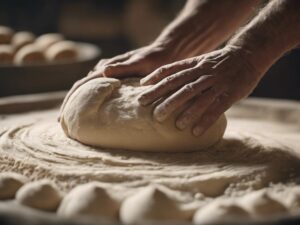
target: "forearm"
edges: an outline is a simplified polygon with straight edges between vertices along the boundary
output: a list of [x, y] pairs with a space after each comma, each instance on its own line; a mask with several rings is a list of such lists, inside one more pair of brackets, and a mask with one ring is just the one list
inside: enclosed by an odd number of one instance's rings
[[168, 26], [164, 30], [155, 42], [172, 47], [174, 51], [175, 59], [179, 60], [185, 58], [190, 57], [204, 53], [214, 49], [229, 38], [237, 28], [241, 26], [250, 16], [260, 1], [261, 0], [228, 0], [224, 1], [214, 0], [189, 0], [182, 11], [176, 19]]
[[285, 53], [300, 44], [300, 1], [296, 0], [273, 0], [245, 27], [227, 44], [240, 49], [246, 60], [257, 70], [263, 75], [270, 67], [278, 59]]

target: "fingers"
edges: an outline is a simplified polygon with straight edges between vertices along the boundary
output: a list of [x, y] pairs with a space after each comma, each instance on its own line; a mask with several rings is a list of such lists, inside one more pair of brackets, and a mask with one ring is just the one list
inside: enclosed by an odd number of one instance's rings
[[199, 136], [201, 135], [216, 122], [219, 118], [226, 110], [230, 108], [233, 103], [233, 102], [228, 95], [224, 95], [220, 97], [218, 101], [216, 101], [207, 108], [207, 109], [199, 121], [197, 122], [192, 131], [195, 136]]
[[190, 59], [192, 60], [185, 60], [177, 62], [163, 66], [159, 68], [149, 75], [141, 80], [141, 85], [148, 85], [155, 84], [174, 73], [196, 66], [197, 62], [197, 61]]
[[147, 65], [146, 61], [145, 60], [130, 58], [132, 59], [130, 59], [126, 61], [113, 64], [105, 66], [104, 71], [103, 71], [105, 76], [108, 77], [121, 77], [135, 75], [144, 75], [143, 73], [144, 69]]
[[183, 85], [187, 83], [189, 83], [195, 79], [199, 76], [197, 72], [194, 68], [190, 68], [179, 72], [179, 73], [174, 74], [165, 78], [155, 85], [150, 88], [139, 97], [139, 102], [143, 105], [148, 105], [169, 93], [177, 89]]
[[176, 122], [176, 126], [180, 129], [182, 130], [196, 123], [206, 110], [214, 101], [223, 91], [221, 88], [213, 87], [203, 93], [199, 95], [193, 104], [182, 113], [179, 117]]
[[95, 70], [96, 70], [106, 65], [112, 64], [127, 60], [128, 59], [131, 57], [132, 52], [129, 52], [122, 54], [114, 57], [110, 59], [104, 59], [100, 60], [96, 66], [95, 65]]
[[154, 116], [158, 121], [162, 121], [164, 120], [177, 109], [196, 96], [213, 85], [216, 79], [216, 77], [208, 75], [204, 75], [199, 78], [195, 81], [187, 84], [183, 86], [180, 90], [176, 92], [165, 100], [155, 108], [154, 112]]

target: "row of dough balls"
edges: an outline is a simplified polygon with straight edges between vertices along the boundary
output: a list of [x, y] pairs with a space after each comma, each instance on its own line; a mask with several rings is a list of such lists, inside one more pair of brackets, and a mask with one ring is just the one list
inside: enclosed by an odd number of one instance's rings
[[[222, 199], [216, 200], [200, 209], [195, 212], [190, 210], [186, 210], [179, 206], [177, 202], [171, 198], [159, 187], [149, 186], [144, 188], [135, 194], [126, 198], [122, 203], [115, 199], [97, 182], [93, 182], [77, 186], [64, 196], [51, 181], [44, 180], [29, 182], [27, 178], [15, 173], [2, 173], [0, 176], [0, 200], [11, 199], [15, 198], [18, 203], [29, 207], [45, 211], [56, 212], [59, 216], [72, 218], [78, 216], [88, 216], [105, 218], [111, 220], [116, 220], [120, 219], [124, 224], [139, 224], [146, 221], [187, 221], [192, 219], [195, 224], [207, 223], [224, 221], [227, 218], [255, 218], [261, 216], [266, 216], [282, 214], [288, 211], [284, 204], [277, 200], [264, 190], [257, 191], [247, 195], [237, 200]], [[299, 192], [295, 201], [300, 202], [300, 194]]]
[[29, 64], [39, 64], [48, 62], [53, 63], [65, 61], [75, 61], [78, 57], [78, 49], [76, 43], [70, 41], [64, 40], [64, 38], [61, 34], [53, 33], [45, 34], [40, 36], [36, 38], [34, 34], [30, 32], [26, 31], [14, 32], [10, 27], [0, 26], [0, 64], [14, 64], [18, 65]]

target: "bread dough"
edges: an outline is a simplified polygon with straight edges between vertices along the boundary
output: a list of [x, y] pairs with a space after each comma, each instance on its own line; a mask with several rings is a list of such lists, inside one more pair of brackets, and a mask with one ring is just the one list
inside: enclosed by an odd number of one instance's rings
[[35, 41], [35, 35], [33, 33], [25, 31], [20, 31], [22, 32], [18, 32], [13, 36], [11, 44], [13, 45], [16, 51], [17, 51], [26, 45], [31, 44]]
[[1, 200], [5, 199], [9, 199], [14, 198], [17, 191], [27, 180], [27, 178], [19, 174], [15, 173], [11, 173], [7, 172], [8, 173], [1, 173], [0, 176], [0, 198]]
[[224, 221], [224, 219], [237, 218], [237, 217], [241, 219], [241, 218], [248, 219], [250, 216], [248, 212], [234, 201], [230, 199], [231, 200], [225, 199], [219, 199], [198, 210], [194, 215], [193, 220], [194, 224], [216, 224], [220, 223]]
[[50, 61], [54, 62], [67, 61], [74, 61], [77, 59], [78, 55], [77, 48], [75, 43], [70, 41], [62, 41], [55, 43], [49, 47], [46, 51], [46, 58]]
[[4, 26], [0, 26], [0, 44], [8, 44], [10, 43], [14, 32], [11, 28]]
[[[0, 171], [13, 171], [28, 176], [32, 181], [46, 178], [56, 183], [60, 190], [65, 193], [69, 193], [73, 188], [83, 184], [95, 181], [101, 185], [113, 197], [125, 203], [150, 185], [158, 186], [179, 209], [189, 210], [189, 216], [186, 220], [191, 220], [194, 211], [203, 210], [213, 202], [219, 199], [226, 199], [243, 208], [254, 216], [247, 206], [250, 202], [245, 198], [258, 190], [266, 190], [275, 201], [284, 206], [282, 213], [299, 215], [300, 211], [300, 153], [299, 148], [300, 132], [299, 128], [300, 120], [300, 103], [292, 101], [264, 100], [250, 98], [234, 105], [227, 113], [230, 122], [225, 134], [224, 140], [206, 151], [187, 152], [177, 153], [143, 152], [118, 150], [112, 150], [87, 146], [66, 137], [57, 121], [58, 108], [11, 114], [0, 117]], [[22, 97], [21, 104], [12, 102], [21, 109], [28, 98]], [[162, 208], [162, 214], [168, 213], [169, 208]], [[12, 104], [10, 98], [8, 106]], [[128, 207], [127, 212], [131, 213]]]
[[120, 220], [125, 224], [140, 224], [146, 221], [175, 221], [179, 222], [187, 219], [188, 214], [181, 209], [176, 203], [176, 202], [167, 196], [160, 188], [152, 186], [148, 186], [140, 191], [136, 194], [132, 196], [127, 198], [123, 203], [120, 209]]
[[30, 207], [47, 211], [55, 211], [59, 205], [62, 197], [59, 190], [57, 188], [51, 181], [45, 180], [39, 180], [41, 181], [37, 181], [29, 183], [28, 183], [20, 188], [16, 195], [16, 199], [20, 204], [25, 205]]
[[35, 44], [29, 44], [20, 49], [15, 55], [14, 61], [16, 65], [27, 64], [37, 64], [42, 63], [46, 61], [44, 54], [40, 48]]
[[14, 48], [10, 45], [0, 45], [0, 64], [11, 64], [13, 62], [14, 54]]
[[273, 197], [265, 190], [259, 190], [261, 191], [257, 191], [245, 196], [244, 198], [240, 200], [240, 204], [250, 212], [250, 213], [253, 217], [266, 216], [284, 214], [282, 213], [286, 212], [286, 208], [283, 204], [278, 201]]
[[109, 194], [105, 189], [95, 182], [92, 182], [87, 184], [81, 185], [75, 188], [68, 193], [64, 198], [58, 210], [58, 214], [66, 217], [81, 216], [79, 215], [99, 217], [114, 220], [118, 219], [119, 202], [112, 198]]
[[44, 50], [48, 49], [50, 46], [56, 43], [64, 40], [64, 39], [63, 35], [56, 33], [47, 33], [49, 34], [44, 34], [40, 36], [36, 39], [36, 44], [41, 48]]
[[153, 119], [152, 113], [154, 105], [146, 107], [141, 106], [137, 100], [140, 94], [149, 88], [149, 86], [140, 86], [137, 79], [129, 79], [121, 81], [113, 78], [97, 78], [86, 83], [77, 89], [70, 98], [66, 105], [62, 115], [61, 124], [66, 135], [83, 143], [90, 145], [113, 149], [124, 149], [140, 151], [179, 152], [183, 152], [200, 150], [211, 146], [220, 140], [224, 133], [226, 125], [226, 120], [224, 115], [200, 137], [193, 136], [190, 129], [183, 131], [178, 130], [175, 126], [175, 119], [180, 112], [180, 110], [163, 123], [158, 122]]

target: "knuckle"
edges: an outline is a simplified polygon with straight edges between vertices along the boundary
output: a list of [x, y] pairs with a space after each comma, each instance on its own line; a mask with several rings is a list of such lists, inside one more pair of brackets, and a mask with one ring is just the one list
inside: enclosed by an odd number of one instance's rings
[[190, 93], [191, 93], [195, 91], [195, 85], [192, 83], [188, 83], [190, 84], [185, 85], [183, 90], [185, 91], [183, 92]]
[[211, 124], [216, 120], [216, 115], [212, 114], [208, 115], [205, 115], [202, 120], [204, 124], [210, 125]]

